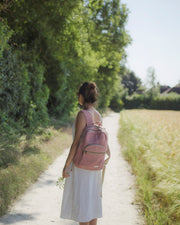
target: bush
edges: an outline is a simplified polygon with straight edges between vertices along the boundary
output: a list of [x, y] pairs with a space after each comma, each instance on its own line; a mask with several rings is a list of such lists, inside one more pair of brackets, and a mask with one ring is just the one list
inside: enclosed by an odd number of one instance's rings
[[170, 109], [173, 110], [180, 110], [180, 95], [176, 93], [172, 93], [174, 92], [167, 94], [163, 94], [159, 95], [152, 100], [151, 106], [153, 109], [166, 110]]
[[0, 59], [2, 56], [2, 54], [5, 48], [8, 47], [8, 41], [11, 36], [13, 32], [14, 31], [10, 30], [5, 21], [4, 19], [3, 21], [1, 17], [0, 19], [0, 44], [1, 42], [0, 47]]
[[126, 109], [141, 108], [149, 108], [151, 99], [150, 98], [149, 96], [140, 94], [134, 94], [130, 96], [126, 96], [125, 100], [124, 98], [125, 107]]
[[[17, 123], [21, 123], [22, 127], [34, 128], [40, 125], [47, 123], [48, 119], [47, 107], [46, 106], [49, 94], [48, 89], [43, 83], [43, 77], [44, 69], [42, 65], [37, 61], [32, 53], [25, 53], [25, 49], [22, 49], [22, 51], [18, 51], [9, 46], [9, 48], [4, 50], [2, 60], [1, 58], [0, 79], [0, 107], [1, 109], [0, 114], [0, 118], [2, 123], [5, 127], [14, 125], [12, 119]], [[22, 59], [22, 52], [26, 54], [26, 58]], [[27, 63], [27, 58], [32, 58]]]
[[172, 93], [168, 94], [160, 94], [154, 97], [148, 94], [134, 94], [130, 96], [126, 96], [124, 99], [124, 108], [129, 109], [144, 108], [148, 109], [171, 110], [180, 110], [180, 95], [176, 93]]
[[116, 112], [118, 112], [123, 109], [124, 104], [122, 100], [117, 97], [119, 96], [115, 95], [111, 100], [110, 104], [110, 108]]
[[0, 166], [1, 168], [5, 168], [8, 167], [9, 164], [13, 164], [17, 163], [21, 155], [21, 153], [14, 147], [10, 146], [6, 146], [6, 148], [0, 151]]

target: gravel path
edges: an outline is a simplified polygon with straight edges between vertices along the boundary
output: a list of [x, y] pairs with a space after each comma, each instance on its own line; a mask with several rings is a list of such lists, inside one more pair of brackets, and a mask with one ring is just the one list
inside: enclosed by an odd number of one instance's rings
[[[137, 206], [133, 204], [134, 200], [134, 178], [130, 171], [131, 171], [129, 166], [122, 156], [120, 150], [120, 146], [117, 139], [117, 135], [119, 122], [119, 114], [113, 113], [102, 120], [109, 134], [109, 143], [112, 155], [109, 163], [107, 167], [103, 187], [103, 218], [98, 220], [98, 225], [143, 225], [143, 218], [139, 215]], [[56, 185], [56, 181], [61, 174], [62, 168], [69, 150], [66, 149], [63, 155], [57, 158], [51, 166], [43, 173], [41, 175], [36, 183], [30, 186], [22, 196], [15, 203], [8, 214], [0, 218], [0, 224], [25, 225], [77, 225], [78, 223], [72, 221], [59, 219], [62, 196], [62, 190], [59, 190]]]

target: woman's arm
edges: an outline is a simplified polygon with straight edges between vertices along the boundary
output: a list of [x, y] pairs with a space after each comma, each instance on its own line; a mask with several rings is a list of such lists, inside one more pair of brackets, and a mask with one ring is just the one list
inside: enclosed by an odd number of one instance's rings
[[66, 162], [64, 167], [62, 176], [65, 177], [69, 177], [68, 171], [69, 169], [69, 167], [75, 155], [79, 142], [81, 135], [86, 125], [86, 119], [83, 112], [81, 111], [80, 111], [77, 116], [75, 124], [75, 137], [70, 149]]

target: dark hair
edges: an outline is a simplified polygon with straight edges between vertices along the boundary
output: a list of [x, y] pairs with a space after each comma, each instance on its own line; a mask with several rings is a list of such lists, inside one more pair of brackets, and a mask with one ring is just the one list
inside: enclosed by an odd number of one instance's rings
[[85, 103], [94, 103], [97, 99], [98, 94], [97, 87], [95, 83], [96, 82], [83, 82], [85, 83], [81, 84], [79, 90], [77, 94], [79, 95], [81, 94], [84, 98]]

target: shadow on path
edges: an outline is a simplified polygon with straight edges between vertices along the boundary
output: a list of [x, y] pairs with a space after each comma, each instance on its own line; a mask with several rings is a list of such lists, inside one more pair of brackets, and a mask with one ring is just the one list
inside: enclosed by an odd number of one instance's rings
[[[24, 213], [11, 213], [9, 214], [8, 215], [8, 219], [3, 221], [3, 224], [11, 224], [16, 223], [22, 221], [31, 220], [35, 220], [35, 215], [38, 215], [36, 214], [33, 215], [31, 212], [30, 214]], [[6, 217], [5, 215], [4, 220]], [[1, 224], [1, 219], [0, 222]]]

